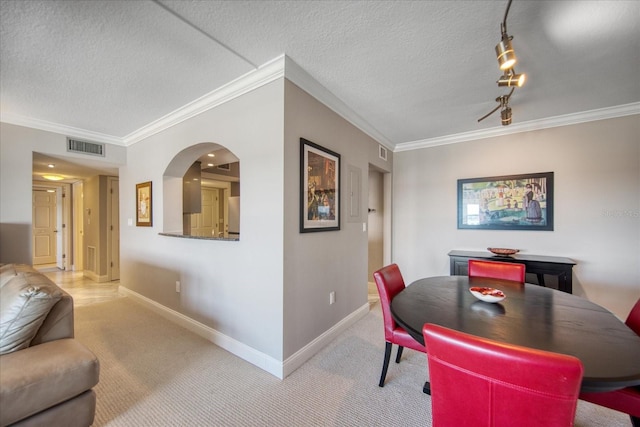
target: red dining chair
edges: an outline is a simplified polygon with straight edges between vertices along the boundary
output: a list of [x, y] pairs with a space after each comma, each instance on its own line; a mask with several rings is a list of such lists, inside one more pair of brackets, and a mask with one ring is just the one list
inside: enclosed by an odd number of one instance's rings
[[525, 279], [525, 265], [517, 263], [505, 262], [490, 261], [470, 259], [468, 262], [468, 273], [469, 277], [483, 277], [516, 281], [524, 283]]
[[583, 373], [582, 362], [576, 357], [498, 342], [457, 331], [437, 325], [426, 323], [423, 328], [431, 386], [432, 426], [520, 426], [573, 426]]
[[393, 298], [406, 287], [399, 268], [396, 264], [391, 264], [380, 269], [374, 272], [373, 276], [377, 286], [383, 315], [385, 339], [386, 342], [384, 360], [379, 386], [383, 388], [387, 372], [393, 343], [398, 346], [395, 362], [399, 364], [404, 347], [425, 353], [425, 347], [408, 334], [402, 327], [398, 326], [392, 316], [390, 309], [390, 305]]
[[[609, 392], [599, 393], [580, 393], [579, 399], [586, 401], [615, 410], [629, 414], [633, 427], [640, 427], [640, 387], [629, 387], [622, 389]], [[640, 299], [638, 299], [624, 323], [640, 337]]]

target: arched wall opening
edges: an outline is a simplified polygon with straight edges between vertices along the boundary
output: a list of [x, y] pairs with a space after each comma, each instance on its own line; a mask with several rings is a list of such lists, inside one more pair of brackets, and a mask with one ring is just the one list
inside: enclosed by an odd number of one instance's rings
[[201, 142], [188, 147], [176, 154], [165, 170], [163, 176], [163, 232], [191, 237], [238, 240], [240, 231], [240, 169], [239, 158], [224, 146], [211, 142]]

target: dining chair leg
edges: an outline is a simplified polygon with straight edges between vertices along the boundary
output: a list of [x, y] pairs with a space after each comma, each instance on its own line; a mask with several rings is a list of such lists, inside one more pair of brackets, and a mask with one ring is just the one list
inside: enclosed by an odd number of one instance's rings
[[399, 363], [403, 352], [404, 347], [400, 346], [399, 346], [397, 351], [397, 355], [395, 361], [397, 363]]
[[387, 372], [391, 354], [392, 348], [392, 343], [388, 342], [386, 342], [385, 349], [385, 353], [383, 366], [382, 373], [380, 378], [379, 387], [384, 387], [384, 384]]

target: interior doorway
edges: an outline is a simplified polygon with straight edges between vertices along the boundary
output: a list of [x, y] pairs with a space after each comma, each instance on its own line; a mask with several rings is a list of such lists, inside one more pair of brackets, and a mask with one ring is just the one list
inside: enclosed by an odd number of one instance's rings
[[390, 235], [391, 225], [391, 200], [390, 196], [391, 180], [391, 174], [374, 167], [370, 164], [368, 175], [368, 215], [367, 219], [368, 243], [368, 293], [370, 302], [378, 298], [378, 294], [373, 277], [374, 272], [391, 262], [391, 253], [390, 249], [391, 243]]

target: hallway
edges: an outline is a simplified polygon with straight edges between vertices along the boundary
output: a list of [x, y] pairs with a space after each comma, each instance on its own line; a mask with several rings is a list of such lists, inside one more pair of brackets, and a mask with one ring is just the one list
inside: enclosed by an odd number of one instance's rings
[[78, 307], [121, 298], [125, 296], [119, 289], [120, 282], [116, 281], [99, 283], [83, 276], [83, 271], [64, 271], [59, 269], [54, 265], [42, 265], [34, 266], [37, 270], [44, 274], [67, 292], [73, 297], [75, 307]]

